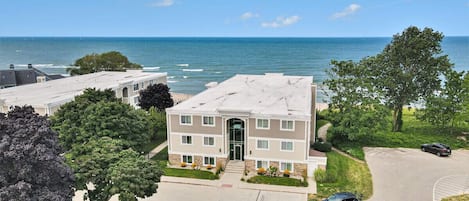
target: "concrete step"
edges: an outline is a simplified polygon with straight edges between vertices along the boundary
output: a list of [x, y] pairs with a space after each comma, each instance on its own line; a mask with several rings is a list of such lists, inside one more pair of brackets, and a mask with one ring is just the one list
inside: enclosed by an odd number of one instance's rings
[[225, 169], [225, 172], [230, 173], [238, 173], [242, 174], [243, 173], [245, 169], [245, 165], [244, 161], [230, 161], [227, 165]]

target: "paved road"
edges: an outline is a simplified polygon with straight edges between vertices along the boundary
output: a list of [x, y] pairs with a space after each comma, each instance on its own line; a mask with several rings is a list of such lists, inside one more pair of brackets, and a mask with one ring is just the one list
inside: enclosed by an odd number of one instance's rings
[[431, 201], [433, 198], [433, 185], [439, 178], [450, 175], [454, 175], [469, 174], [469, 151], [465, 150], [459, 150], [453, 151], [452, 156], [448, 157], [438, 157], [432, 154], [423, 152], [417, 149], [395, 148], [365, 148], [365, 157], [373, 177], [373, 195], [370, 201], [379, 201], [414, 200]]

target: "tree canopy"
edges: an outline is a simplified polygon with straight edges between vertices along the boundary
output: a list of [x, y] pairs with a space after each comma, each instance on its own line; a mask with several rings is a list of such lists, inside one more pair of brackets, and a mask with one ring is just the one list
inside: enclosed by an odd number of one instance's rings
[[80, 75], [98, 72], [103, 71], [124, 71], [127, 69], [141, 69], [142, 67], [141, 65], [130, 62], [126, 56], [119, 52], [115, 51], [106, 52], [101, 54], [94, 53], [86, 55], [83, 57], [76, 60], [72, 68], [67, 68], [67, 72], [68, 72], [72, 75]]
[[174, 102], [169, 92], [170, 88], [165, 84], [159, 83], [158, 84], [154, 84], [150, 85], [145, 89], [141, 91], [140, 92], [139, 106], [143, 109], [148, 111], [151, 107], [153, 107], [157, 108], [160, 112], [164, 112], [166, 108], [172, 107], [174, 104]]
[[57, 112], [56, 111], [52, 117], [51, 116], [52, 128], [59, 133], [59, 139], [62, 146], [65, 150], [71, 149], [72, 144], [76, 142], [77, 136], [80, 135], [81, 121], [85, 113], [86, 108], [91, 105], [97, 103], [101, 101], [108, 102], [116, 102], [117, 100], [113, 91], [109, 89], [103, 90], [104, 91], [89, 88], [91, 89], [85, 89], [82, 95], [76, 96], [74, 101], [69, 102], [61, 106]]
[[425, 28], [421, 31], [418, 27], [410, 26], [400, 34], [394, 35], [391, 43], [386, 46], [382, 52], [375, 56], [363, 59], [362, 63], [365, 65], [368, 70], [372, 86], [377, 88], [376, 92], [380, 95], [386, 106], [393, 111], [392, 123], [393, 123], [392, 131], [400, 131], [402, 127], [402, 110], [404, 106], [420, 99], [425, 100], [441, 87], [441, 82], [440, 77], [445, 72], [451, 69], [453, 65], [450, 62], [447, 55], [442, 55], [441, 42], [443, 38], [443, 34], [430, 28]]
[[[124, 201], [136, 201], [138, 197], [143, 198], [151, 195], [156, 192], [157, 184], [160, 180], [162, 173], [160, 167], [150, 160], [145, 159], [138, 153], [130, 149], [124, 149], [124, 143], [120, 140], [112, 139], [108, 137], [95, 138], [83, 144], [75, 144], [70, 152], [66, 153], [67, 161], [75, 171], [77, 182], [77, 190], [87, 190], [85, 196], [92, 201], [109, 200], [114, 194], [119, 194], [119, 200]], [[87, 184], [91, 183], [94, 187], [89, 188]]]
[[49, 126], [47, 118], [36, 114], [31, 106], [25, 106], [23, 107], [16, 107], [6, 115], [0, 113], [0, 200], [20, 201], [25, 200], [39, 201], [46, 200], [54, 201], [63, 200], [72, 200], [73, 194], [74, 178], [73, 173], [70, 168], [64, 162], [64, 158], [60, 156], [60, 148], [58, 144], [57, 133], [53, 132]]

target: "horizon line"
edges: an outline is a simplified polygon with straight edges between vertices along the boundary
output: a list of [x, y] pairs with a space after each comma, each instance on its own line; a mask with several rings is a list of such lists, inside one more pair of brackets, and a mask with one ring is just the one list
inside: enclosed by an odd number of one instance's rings
[[[390, 36], [0, 36], [0, 38], [392, 38], [394, 35]], [[469, 37], [469, 35], [444, 35], [444, 37]]]

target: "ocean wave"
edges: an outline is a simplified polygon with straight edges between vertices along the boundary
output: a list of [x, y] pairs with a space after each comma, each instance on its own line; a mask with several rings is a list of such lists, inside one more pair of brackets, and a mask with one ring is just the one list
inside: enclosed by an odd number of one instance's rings
[[[54, 64], [32, 64], [33, 67], [49, 67], [54, 66]], [[26, 67], [30, 64], [14, 64], [15, 66], [20, 67]]]
[[183, 76], [184, 79], [186, 79], [190, 76]]
[[203, 69], [182, 69], [182, 71], [189, 72], [201, 72], [205, 70]]
[[223, 72], [218, 71], [216, 72], [214, 73], [216, 74], [221, 74]]
[[168, 80], [167, 83], [176, 83], [180, 81], [174, 80]]
[[143, 70], [158, 70], [161, 68], [159, 67], [143, 67]]
[[176, 64], [176, 66], [183, 67], [188, 67], [190, 65], [188, 64]]
[[169, 76], [166, 78], [171, 79], [175, 78], [175, 76]]

